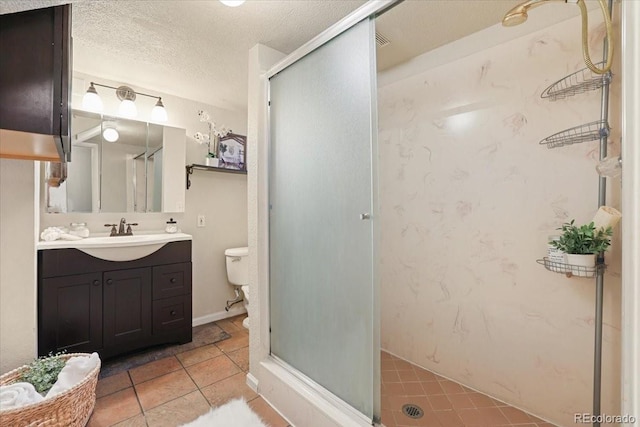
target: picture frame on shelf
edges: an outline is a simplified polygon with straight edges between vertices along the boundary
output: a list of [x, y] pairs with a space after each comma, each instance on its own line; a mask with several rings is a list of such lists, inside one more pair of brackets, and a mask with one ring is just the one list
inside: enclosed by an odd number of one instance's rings
[[218, 159], [220, 159], [218, 167], [221, 168], [242, 171], [246, 171], [246, 136], [233, 133], [229, 133], [219, 139], [217, 155]]

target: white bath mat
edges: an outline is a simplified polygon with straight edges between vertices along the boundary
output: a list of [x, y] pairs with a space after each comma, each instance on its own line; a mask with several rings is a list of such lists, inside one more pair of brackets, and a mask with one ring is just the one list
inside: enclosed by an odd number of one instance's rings
[[212, 408], [209, 412], [201, 416], [192, 422], [183, 425], [182, 427], [267, 427], [261, 420], [256, 413], [253, 412], [244, 399], [236, 399], [216, 408]]

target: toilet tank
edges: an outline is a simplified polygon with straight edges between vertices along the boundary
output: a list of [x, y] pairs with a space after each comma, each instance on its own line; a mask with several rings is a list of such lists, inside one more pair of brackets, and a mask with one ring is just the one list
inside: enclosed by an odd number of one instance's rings
[[232, 248], [225, 250], [226, 262], [226, 268], [228, 280], [231, 284], [238, 286], [244, 286], [248, 285], [248, 247], [242, 247], [240, 248]]

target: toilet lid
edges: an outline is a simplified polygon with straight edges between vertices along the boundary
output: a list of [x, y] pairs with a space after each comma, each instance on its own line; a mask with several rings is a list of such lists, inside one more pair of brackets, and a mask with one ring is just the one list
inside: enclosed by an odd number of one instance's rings
[[225, 251], [225, 255], [227, 256], [238, 257], [247, 256], [248, 254], [248, 247], [242, 247], [238, 248], [234, 248], [226, 249]]

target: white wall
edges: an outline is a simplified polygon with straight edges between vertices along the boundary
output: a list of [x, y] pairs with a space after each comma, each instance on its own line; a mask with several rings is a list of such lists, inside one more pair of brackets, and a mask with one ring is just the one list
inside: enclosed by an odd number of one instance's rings
[[36, 355], [36, 305], [36, 290], [34, 228], [36, 224], [34, 188], [34, 161], [0, 159], [0, 373], [6, 372], [31, 361]]
[[[402, 79], [381, 78], [386, 84], [379, 89], [382, 319], [382, 346], [387, 351], [563, 426], [573, 424], [573, 414], [591, 411], [595, 279], [568, 278], [545, 270], [534, 261], [546, 254], [546, 240], [564, 222], [574, 218], [580, 223], [590, 222], [597, 208], [597, 141], [549, 150], [537, 142], [556, 132], [600, 118], [600, 92], [589, 93], [554, 102], [539, 98], [543, 89], [565, 75], [584, 67], [580, 46], [580, 22], [577, 18], [475, 53], [461, 59], [438, 63], [441, 50], [461, 48], [484, 37], [484, 31], [428, 54], [430, 61], [416, 60], [405, 67]], [[619, 228], [607, 260], [609, 266], [605, 279], [604, 337], [602, 405], [603, 413], [618, 414], [620, 401], [620, 240]], [[619, 153], [619, 82], [612, 87], [611, 156]], [[619, 208], [619, 181], [611, 182], [607, 204]], [[592, 52], [601, 52], [602, 27], [591, 29]], [[590, 22], [602, 22], [596, 14]]]

